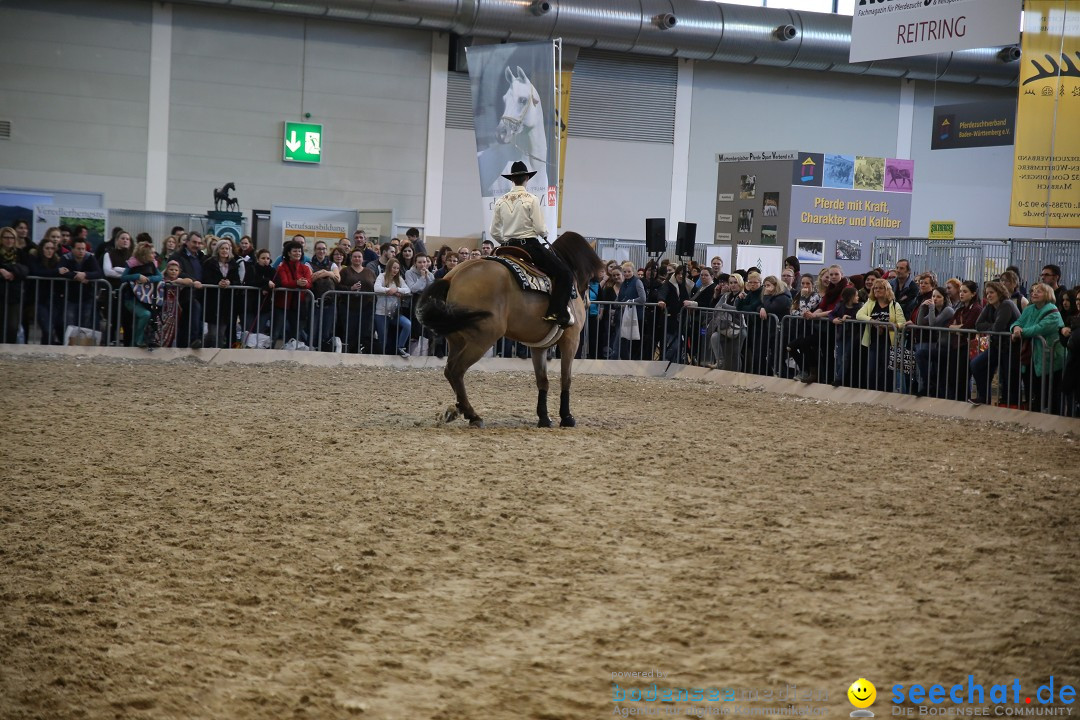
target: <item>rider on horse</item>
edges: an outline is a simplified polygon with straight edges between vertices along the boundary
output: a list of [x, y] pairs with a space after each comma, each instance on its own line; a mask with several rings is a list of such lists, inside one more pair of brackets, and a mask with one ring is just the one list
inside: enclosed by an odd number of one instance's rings
[[[516, 161], [512, 164], [510, 173], [502, 176], [514, 183], [515, 187], [496, 201], [490, 232], [491, 237], [502, 244], [521, 246], [529, 253], [535, 265], [550, 277], [552, 285], [548, 309], [544, 320], [557, 323], [564, 328], [572, 323], [568, 310], [573, 282], [571, 270], [546, 245], [547, 229], [539, 200], [525, 189], [525, 184], [537, 171], [529, 171], [524, 162]], [[539, 239], [544, 237], [544, 244]]]

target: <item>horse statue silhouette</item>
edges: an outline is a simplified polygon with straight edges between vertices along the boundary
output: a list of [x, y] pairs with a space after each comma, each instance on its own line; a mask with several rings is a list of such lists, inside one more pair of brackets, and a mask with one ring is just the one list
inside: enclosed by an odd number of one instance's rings
[[528, 183], [531, 192], [540, 189], [541, 198], [549, 186], [548, 166], [548, 141], [544, 125], [544, 111], [540, 96], [522, 68], [518, 66], [515, 73], [508, 66], [503, 72], [509, 86], [503, 97], [503, 112], [495, 131], [496, 138], [499, 143], [512, 146], [517, 152], [512, 160], [507, 161], [491, 187], [492, 196], [499, 196], [512, 189], [512, 184], [500, 176], [509, 173], [513, 160], [521, 160], [538, 172]]
[[226, 211], [233, 209], [238, 210], [238, 200], [230, 196], [230, 192], [236, 189], [234, 182], [228, 182], [223, 187], [214, 189], [214, 194], [215, 210], [221, 210], [223, 203]]
[[[464, 381], [465, 372], [502, 336], [531, 347], [538, 397], [536, 409], [539, 427], [551, 427], [547, 406], [547, 348], [558, 345], [561, 362], [560, 426], [571, 427], [577, 423], [570, 411], [570, 393], [572, 365], [587, 318], [585, 302], [589, 281], [604, 269], [604, 263], [579, 233], [566, 232], [551, 245], [551, 249], [572, 271], [578, 293], [570, 303], [575, 323], [564, 330], [544, 319], [549, 299], [545, 293], [524, 289], [510, 270], [495, 259], [474, 259], [462, 263], [427, 288], [419, 300], [417, 314], [423, 326], [446, 338], [448, 352], [444, 374], [456, 394], [456, 402], [442, 413], [441, 422], [449, 422], [463, 416], [474, 427], [483, 427], [483, 421], [468, 401]], [[496, 253], [510, 255], [515, 248], [500, 248]]]

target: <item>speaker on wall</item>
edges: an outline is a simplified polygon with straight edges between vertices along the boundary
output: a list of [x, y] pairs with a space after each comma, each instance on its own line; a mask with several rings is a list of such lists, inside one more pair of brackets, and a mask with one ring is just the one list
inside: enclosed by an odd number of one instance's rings
[[682, 257], [692, 257], [695, 251], [696, 229], [696, 223], [679, 222], [677, 227], [676, 250], [676, 255]]
[[665, 218], [646, 218], [646, 252], [649, 254], [663, 254], [666, 250], [666, 223]]

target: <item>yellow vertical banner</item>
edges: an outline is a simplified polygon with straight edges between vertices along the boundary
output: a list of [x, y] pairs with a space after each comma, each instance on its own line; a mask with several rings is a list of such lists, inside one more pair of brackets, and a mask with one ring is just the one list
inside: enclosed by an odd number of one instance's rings
[[558, 111], [557, 127], [559, 142], [558, 196], [559, 200], [558, 217], [558, 226], [562, 228], [562, 211], [565, 204], [564, 183], [566, 150], [570, 101], [572, 70], [564, 70], [560, 73], [559, 86]]
[[1015, 156], [1009, 224], [1014, 226], [1068, 228], [1080, 227], [1080, 0], [1026, 0], [1025, 4], [1015, 141]]

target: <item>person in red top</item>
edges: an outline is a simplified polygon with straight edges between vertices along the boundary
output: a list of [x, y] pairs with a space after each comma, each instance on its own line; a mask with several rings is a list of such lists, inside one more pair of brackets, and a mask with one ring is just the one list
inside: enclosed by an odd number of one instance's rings
[[274, 291], [274, 310], [272, 337], [284, 339], [284, 349], [307, 349], [307, 318], [310, 313], [309, 296], [305, 291], [310, 290], [312, 282], [312, 271], [310, 266], [303, 261], [303, 245], [296, 241], [288, 241], [283, 248], [283, 261], [278, 267], [273, 281], [276, 287]]
[[[978, 341], [975, 335], [959, 332], [951, 332], [948, 352], [946, 384], [946, 398], [956, 400], [965, 401], [970, 399], [970, 380], [969, 367], [970, 361], [979, 351]], [[968, 280], [961, 283], [958, 291], [959, 301], [954, 307], [954, 313], [949, 326], [950, 330], [975, 330], [977, 322], [984, 306], [978, 301], [978, 286], [974, 281]]]

